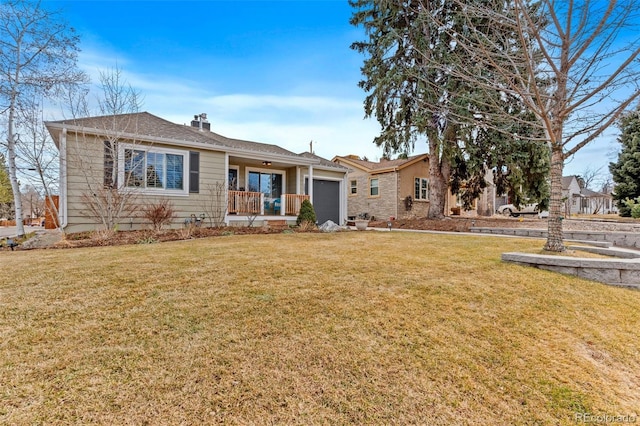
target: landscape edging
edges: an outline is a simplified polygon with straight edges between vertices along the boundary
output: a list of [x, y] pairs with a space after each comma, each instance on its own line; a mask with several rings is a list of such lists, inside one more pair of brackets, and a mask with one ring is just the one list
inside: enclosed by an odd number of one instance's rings
[[[640, 233], [615, 232], [599, 231], [577, 231], [563, 230], [564, 239], [569, 240], [577, 240], [609, 242], [616, 246], [629, 248], [640, 249]], [[476, 233], [510, 235], [526, 237], [547, 238], [547, 230], [528, 228], [499, 228], [477, 227], [472, 227], [469, 232]]]
[[552, 255], [542, 255], [516, 252], [502, 253], [501, 259], [504, 261], [565, 274], [573, 275], [611, 285], [640, 289], [640, 259], [612, 259], [580, 258]]

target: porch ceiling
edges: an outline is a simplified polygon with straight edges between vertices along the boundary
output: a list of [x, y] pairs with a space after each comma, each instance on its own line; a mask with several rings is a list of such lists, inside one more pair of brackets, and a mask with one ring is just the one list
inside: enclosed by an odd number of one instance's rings
[[[229, 164], [241, 165], [260, 168], [275, 169], [288, 168], [296, 166], [306, 166], [310, 165], [305, 162], [296, 161], [293, 158], [291, 161], [279, 159], [275, 159], [265, 156], [265, 158], [248, 158], [229, 155]], [[265, 161], [270, 163], [267, 165], [263, 164]]]

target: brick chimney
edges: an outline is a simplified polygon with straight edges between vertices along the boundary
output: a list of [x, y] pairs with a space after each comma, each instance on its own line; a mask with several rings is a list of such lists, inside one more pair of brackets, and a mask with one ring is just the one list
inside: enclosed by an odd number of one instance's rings
[[207, 114], [205, 113], [200, 113], [202, 114], [194, 115], [194, 120], [191, 121], [191, 126], [197, 128], [201, 131], [205, 130], [210, 131], [210, 124], [207, 119]]

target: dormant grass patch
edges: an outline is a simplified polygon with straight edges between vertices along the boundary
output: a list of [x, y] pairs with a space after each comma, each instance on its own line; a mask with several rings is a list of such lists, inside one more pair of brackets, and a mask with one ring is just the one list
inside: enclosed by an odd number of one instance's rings
[[331, 234], [246, 235], [147, 245], [0, 253], [0, 423], [21, 424], [573, 424], [583, 413], [635, 416], [640, 408], [640, 292], [611, 287], [568, 276], [500, 262], [501, 252], [540, 249], [541, 241], [374, 231]]

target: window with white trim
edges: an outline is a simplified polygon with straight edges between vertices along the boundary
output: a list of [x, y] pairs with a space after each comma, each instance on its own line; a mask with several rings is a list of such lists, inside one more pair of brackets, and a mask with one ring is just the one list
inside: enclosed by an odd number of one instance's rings
[[429, 200], [429, 180], [426, 178], [416, 177], [414, 180], [414, 200]]
[[124, 145], [120, 152], [122, 168], [120, 174], [126, 188], [138, 188], [153, 191], [165, 191], [185, 194], [188, 188], [186, 184], [187, 178], [186, 173], [188, 169], [188, 151], [182, 151], [141, 146], [130, 146]]

